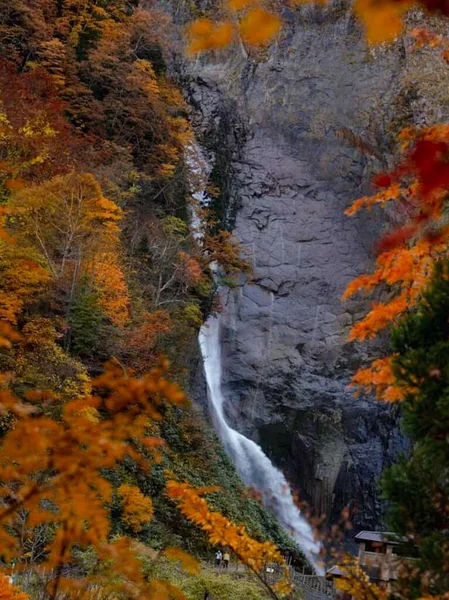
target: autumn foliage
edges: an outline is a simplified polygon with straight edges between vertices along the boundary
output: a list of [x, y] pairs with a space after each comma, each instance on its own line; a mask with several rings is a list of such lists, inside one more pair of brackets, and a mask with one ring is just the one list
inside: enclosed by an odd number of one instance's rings
[[[124, 586], [128, 580], [133, 582], [139, 595], [145, 588], [149, 594], [152, 586], [145, 583], [138, 564], [125, 538], [111, 542], [108, 506], [113, 492], [112, 486], [105, 476], [105, 470], [128, 456], [146, 470], [150, 465], [148, 458], [139, 448], [155, 452], [161, 442], [147, 435], [149, 421], [160, 418], [164, 400], [176, 404], [185, 402], [185, 397], [178, 386], [164, 379], [164, 368], [155, 369], [140, 380], [129, 377], [120, 365], [111, 363], [104, 374], [91, 383], [99, 392], [66, 402], [58, 420], [49, 418], [42, 409], [42, 403], [49, 404], [56, 401], [50, 392], [31, 391], [21, 400], [4, 387], [0, 392], [2, 407], [16, 417], [14, 428], [4, 437], [0, 451], [2, 509], [0, 513], [2, 553], [7, 562], [19, 558], [18, 570], [30, 568], [25, 557], [21, 558], [21, 542], [12, 532], [19, 512], [26, 514], [25, 526], [32, 533], [36, 528], [46, 526], [53, 531], [46, 543], [40, 567], [55, 572], [49, 592], [53, 597], [61, 585], [66, 593], [76, 593], [90, 584], [87, 580], [62, 581], [59, 569], [74, 562], [73, 549], [95, 547], [99, 560], [113, 561], [116, 574], [122, 573]], [[151, 500], [133, 486], [123, 484], [118, 491], [122, 504], [124, 522], [134, 531], [138, 531], [152, 516]]]
[[372, 582], [367, 574], [352, 556], [346, 556], [339, 566], [342, 576], [337, 579], [336, 586], [339, 591], [345, 593], [358, 600], [387, 600], [388, 596], [387, 590]]
[[[370, 312], [351, 329], [350, 340], [363, 340], [373, 338], [386, 328], [390, 334], [391, 355], [374, 360], [368, 368], [360, 369], [351, 381], [358, 391], [376, 392], [378, 398], [388, 402], [401, 402], [404, 430], [410, 436], [411, 450], [383, 473], [382, 490], [387, 503], [388, 526], [410, 544], [416, 556], [413, 560], [405, 559], [398, 564], [398, 580], [393, 586], [394, 598], [432, 598], [443, 600], [447, 598], [448, 549], [447, 538], [448, 495], [447, 482], [447, 387], [445, 381], [447, 366], [448, 299], [447, 254], [448, 250], [447, 201], [449, 185], [449, 127], [444, 123], [420, 129], [405, 129], [399, 136], [401, 155], [393, 171], [378, 175], [373, 181], [379, 191], [374, 195], [357, 199], [347, 213], [350, 217], [363, 208], [371, 211], [376, 205], [387, 209], [396, 224], [378, 241], [376, 264], [373, 272], [359, 277], [348, 285], [344, 298], [360, 293], [371, 294], [375, 289], [383, 295], [383, 302], [373, 302]], [[382, 599], [390, 596], [381, 588], [370, 581], [366, 574], [351, 560], [341, 566], [344, 576], [337, 585], [340, 589], [356, 598]], [[448, 41], [425, 28], [411, 32], [418, 45], [442, 50], [442, 58], [447, 61]], [[439, 3], [425, 3], [428, 10], [447, 14], [447, 5]]]
[[284, 573], [284, 578], [279, 580], [273, 588], [273, 592], [283, 595], [288, 594], [291, 590], [287, 566], [284, 559], [274, 544], [270, 542], [259, 542], [249, 537], [243, 526], [238, 526], [216, 511], [211, 511], [206, 500], [202, 496], [206, 493], [210, 493], [219, 490], [211, 488], [196, 489], [187, 484], [170, 480], [167, 484], [167, 493], [179, 506], [184, 515], [206, 532], [212, 544], [230, 548], [238, 558], [252, 570], [259, 577], [265, 566], [275, 564], [279, 565]]
[[[291, 0], [285, 3], [267, 3], [260, 0], [227, 0], [224, 5], [221, 17], [214, 20], [207, 18], [200, 18], [191, 23], [187, 28], [188, 50], [193, 54], [203, 51], [223, 49], [233, 42], [239, 41], [251, 48], [256, 48], [269, 44], [282, 30], [282, 10], [285, 4], [289, 9], [313, 2], [313, 0]], [[353, 4], [353, 10], [364, 26], [367, 42], [375, 44], [392, 41], [403, 32], [405, 15], [417, 5], [410, 0], [356, 0]], [[448, 16], [449, 10], [446, 0], [420, 0], [419, 5], [429, 13]], [[315, 0], [320, 4], [329, 4], [328, 0]]]
[[29, 597], [18, 588], [10, 583], [7, 577], [0, 575], [0, 600], [28, 600]]
[[[181, 93], [167, 76], [164, 52], [170, 47], [167, 15], [124, 0], [68, 0], [60, 2], [14, 0], [0, 3], [0, 427], [0, 511], [1, 569], [9, 575], [13, 564], [18, 581], [40, 576], [42, 598], [183, 598], [170, 582], [146, 579], [132, 538], [144, 534], [155, 515], [153, 499], [134, 482], [113, 479], [124, 465], [146, 475], [160, 459], [164, 444], [158, 426], [167, 411], [186, 404], [186, 397], [172, 377], [183, 380], [191, 346], [204, 319], [204, 305], [214, 292], [208, 265], [218, 259], [234, 273], [239, 269], [239, 248], [226, 233], [209, 231], [203, 245], [194, 240], [187, 223], [188, 189], [184, 151], [193, 138]], [[197, 563], [182, 550], [171, 548], [164, 554], [192, 570]], [[0, 596], [23, 600], [27, 597], [0, 578]], [[92, 553], [94, 566], [86, 570], [82, 557]], [[163, 353], [174, 359], [174, 367], [158, 356]]]
[[143, 495], [141, 491], [135, 486], [127, 484], [123, 484], [119, 487], [118, 492], [122, 504], [123, 516], [123, 521], [135, 532], [140, 532], [145, 524], [151, 521], [153, 513], [153, 507], [151, 499]]
[[[198, 326], [201, 301], [211, 292], [211, 285], [204, 273], [208, 258], [202, 248], [197, 247], [184, 221], [173, 215], [185, 201], [185, 181], [184, 148], [192, 139], [183, 97], [166, 75], [163, 49], [167, 42], [168, 17], [157, 11], [137, 8], [125, 1], [49, 3], [37, 0], [30, 9], [25, 1], [0, 4], [0, 44], [4, 57], [0, 62], [0, 241], [2, 252], [0, 263], [0, 316], [15, 325], [39, 306], [58, 318], [57, 326], [66, 348], [85, 355], [93, 352], [79, 340], [84, 328], [86, 338], [96, 333], [95, 349], [106, 358], [111, 352], [126, 359], [127, 338], [136, 353], [142, 355], [136, 344], [148, 334], [148, 316], [166, 309], [168, 322], [185, 322], [184, 308], [189, 316], [197, 311], [189, 336]], [[170, 219], [183, 223], [184, 231], [169, 228]], [[162, 337], [173, 329], [160, 326], [159, 333]], [[135, 364], [143, 373], [144, 363]], [[155, 353], [144, 367], [155, 361]]]
[[[14, 560], [18, 576], [39, 569], [47, 574], [46, 597], [101, 597], [181, 599], [183, 595], [167, 581], [147, 580], [131, 539], [112, 535], [112, 511], [118, 507], [122, 526], [134, 536], [144, 532], [156, 511], [152, 499], [133, 483], [112, 484], [110, 473], [125, 463], [144, 473], [159, 461], [164, 442], [154, 433], [166, 410], [186, 403], [186, 396], [168, 374], [169, 362], [157, 359], [161, 351], [175, 358], [176, 379], [185, 377], [189, 343], [194, 340], [214, 288], [208, 266], [217, 262], [228, 276], [250, 271], [248, 264], [231, 235], [204, 210], [201, 240], [195, 240], [186, 222], [185, 149], [193, 139], [182, 95], [167, 75], [164, 52], [170, 48], [169, 19], [159, 12], [125, 0], [7, 0], [0, 3], [0, 394], [2, 444], [0, 448], [0, 532], [2, 568], [9, 573]], [[417, 303], [430, 278], [435, 259], [447, 251], [446, 194], [449, 181], [449, 127], [437, 126], [421, 131], [404, 131], [401, 136], [403, 156], [397, 168], [376, 178], [377, 194], [356, 201], [347, 214], [366, 208], [394, 204], [404, 223], [380, 241], [376, 270], [349, 285], [346, 296], [388, 285], [390, 299], [377, 303], [351, 333], [351, 339], [371, 339]], [[210, 508], [202, 494], [213, 492], [170, 480], [166, 492], [185, 517], [205, 532], [211, 544], [227, 545], [259, 578], [267, 562], [278, 564], [284, 576], [270, 592], [273, 599], [291, 592], [283, 557], [272, 543], [253, 540], [243, 528]], [[201, 18], [190, 25], [187, 35], [191, 52], [222, 49], [237, 41], [247, 48], [262, 48], [282, 31], [282, 13], [276, 5], [252, 0], [229, 0], [218, 19]], [[369, 41], [381, 43], [398, 35], [410, 2], [355, 0], [354, 9], [365, 24]], [[392, 402], [414, 392], [413, 386], [397, 387], [392, 356], [379, 359], [356, 375], [353, 382]], [[366, 585], [366, 577], [348, 565], [347, 591], [361, 598], [383, 598]], [[165, 548], [165, 556], [182, 564], [187, 571], [196, 572], [198, 563], [181, 549]], [[0, 598], [22, 600], [27, 597], [1, 576]], [[77, 553], [90, 550], [95, 553], [95, 568], [90, 572], [79, 568]], [[435, 0], [421, 2], [432, 12], [447, 14], [447, 4]], [[103, 370], [100, 365], [110, 355], [116, 356]]]
[[[387, 286], [392, 292], [384, 302], [375, 302], [367, 315], [352, 328], [350, 339], [364, 340], [375, 337], [381, 330], [396, 322], [399, 317], [416, 305], [432, 276], [435, 260], [447, 252], [449, 230], [445, 221], [447, 187], [449, 182], [447, 178], [447, 165], [449, 130], [446, 125], [438, 125], [420, 131], [404, 130], [400, 136], [403, 152], [403, 158], [394, 171], [377, 177], [375, 182], [381, 190], [374, 195], [356, 200], [347, 212], [351, 217], [362, 208], [370, 210], [374, 206], [393, 206], [403, 223], [379, 239], [376, 267], [372, 274], [362, 275], [348, 285], [344, 299], [360, 292], [370, 293], [379, 286]], [[403, 390], [397, 389], [391, 369], [392, 356], [375, 360], [369, 368], [360, 370], [354, 377], [353, 383], [368, 390], [374, 387], [379, 397], [390, 402], [403, 399]]]

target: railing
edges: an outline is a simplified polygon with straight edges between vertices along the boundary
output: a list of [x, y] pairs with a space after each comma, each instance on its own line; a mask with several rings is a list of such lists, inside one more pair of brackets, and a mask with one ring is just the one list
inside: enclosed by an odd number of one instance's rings
[[332, 582], [323, 577], [312, 575], [302, 574], [292, 570], [292, 579], [296, 587], [298, 587], [303, 593], [306, 600], [321, 600], [332, 599], [336, 597], [336, 592]]
[[[333, 600], [336, 596], [336, 591], [332, 582], [323, 577], [311, 574], [301, 573], [290, 567], [290, 574], [292, 582], [295, 588], [302, 593], [305, 600]], [[268, 584], [275, 584], [283, 574], [281, 570], [275, 565], [267, 565], [264, 571], [261, 575]], [[250, 577], [252, 576], [248, 568], [241, 563], [234, 562], [229, 564], [229, 569], [225, 570], [221, 567], [215, 567], [217, 571], [232, 573], [240, 572], [245, 573]]]

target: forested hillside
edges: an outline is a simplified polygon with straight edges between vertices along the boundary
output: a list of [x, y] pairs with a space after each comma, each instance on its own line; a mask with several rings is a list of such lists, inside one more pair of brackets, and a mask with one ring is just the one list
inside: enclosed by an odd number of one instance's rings
[[[186, 222], [188, 195], [183, 149], [192, 137], [181, 93], [166, 77], [162, 47], [169, 46], [165, 31], [168, 18], [154, 11], [137, 9], [128, 2], [72, 2], [3, 2], [1, 18], [2, 68], [2, 214], [9, 232], [18, 242], [2, 259], [4, 295], [2, 299], [2, 315], [31, 335], [48, 339], [50, 354], [53, 343], [83, 362], [91, 372], [112, 354], [141, 372], [151, 366], [162, 335], [166, 352], [179, 347], [181, 338], [187, 350], [202, 319], [201, 304], [211, 293], [210, 278], [204, 272], [205, 260], [192, 241]], [[74, 390], [57, 390], [61, 395], [75, 393], [85, 384], [82, 366], [69, 359]], [[32, 355], [22, 357], [24, 377], [32, 378]], [[179, 362], [182, 357], [189, 358], [189, 351], [180, 351], [176, 362], [180, 378], [186, 365]], [[20, 264], [22, 273], [20, 281], [11, 274]], [[30, 378], [23, 385], [34, 385]]]
[[[34, 396], [36, 414], [58, 420], [65, 403], [90, 396], [93, 378], [102, 372], [104, 362], [110, 359], [137, 377], [157, 366], [162, 355], [170, 360], [168, 376], [188, 392], [190, 371], [198, 367], [197, 333], [206, 315], [213, 307], [213, 284], [207, 265], [218, 255], [231, 272], [245, 265], [238, 257], [238, 250], [206, 214], [202, 242], [195, 242], [188, 227], [191, 179], [184, 159], [184, 149], [194, 140], [182, 94], [166, 75], [165, 55], [170, 52], [168, 15], [126, 0], [70, 2], [3, 0], [0, 5], [0, 124], [1, 164], [0, 319], [5, 332], [15, 330], [13, 343], [4, 343], [0, 351], [0, 370], [9, 374], [5, 385], [22, 400]], [[223, 485], [212, 503], [233, 520], [246, 523], [250, 532], [259, 537], [272, 537], [287, 548], [291, 546], [271, 517], [249, 498], [200, 410], [191, 406], [163, 408], [164, 418], [151, 424], [151, 434], [168, 442], [157, 465], [148, 473], [129, 457], [107, 473], [114, 491], [111, 503], [112, 532], [137, 536], [157, 550], [175, 544], [210, 559], [212, 551], [204, 535], [188, 523], [165, 494], [165, 470], [195, 485]], [[122, 496], [128, 494], [131, 502], [139, 502], [138, 490], [154, 500], [154, 518], [135, 522], [126, 517]], [[31, 549], [21, 560], [25, 563], [38, 563], [52, 533], [49, 529], [36, 541], [31, 527], [23, 544]], [[4, 412], [1, 424], [3, 434], [15, 428], [15, 416]]]

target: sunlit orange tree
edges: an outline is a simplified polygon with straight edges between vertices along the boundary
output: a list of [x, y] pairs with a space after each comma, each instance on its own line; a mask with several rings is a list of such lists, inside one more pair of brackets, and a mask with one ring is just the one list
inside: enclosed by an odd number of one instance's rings
[[[13, 426], [3, 439], [0, 451], [0, 473], [2, 506], [0, 512], [0, 532], [3, 565], [8, 571], [14, 561], [16, 574], [37, 566], [29, 563], [23, 545], [27, 536], [32, 537], [38, 528], [46, 526], [51, 533], [46, 539], [38, 567], [51, 573], [46, 592], [54, 598], [59, 591], [69, 595], [89, 595], [96, 578], [70, 577], [70, 566], [74, 561], [74, 551], [94, 547], [99, 562], [110, 563], [114, 578], [111, 583], [117, 593], [124, 592], [130, 597], [140, 597], [143, 592], [151, 598], [157, 584], [144, 581], [139, 562], [126, 538], [111, 540], [111, 526], [108, 507], [113, 491], [104, 471], [129, 456], [144, 470], [148, 470], [162, 441], [146, 434], [151, 420], [160, 419], [164, 401], [176, 404], [185, 402], [185, 397], [177, 385], [169, 382], [164, 376], [164, 366], [149, 373], [141, 379], [132, 379], [118, 363], [111, 363], [104, 374], [92, 382], [96, 392], [64, 403], [57, 419], [48, 417], [44, 408], [59, 401], [49, 390], [29, 390], [21, 400], [8, 389], [8, 374], [2, 374], [0, 397], [2, 409], [15, 417]], [[128, 485], [118, 489], [122, 502], [124, 520], [137, 530], [141, 523], [151, 519], [151, 505], [135, 487]], [[16, 522], [19, 517], [23, 520], [22, 530], [28, 532], [26, 537], [14, 535]], [[0, 340], [6, 348], [15, 342], [6, 330]], [[164, 597], [169, 597], [169, 584]]]

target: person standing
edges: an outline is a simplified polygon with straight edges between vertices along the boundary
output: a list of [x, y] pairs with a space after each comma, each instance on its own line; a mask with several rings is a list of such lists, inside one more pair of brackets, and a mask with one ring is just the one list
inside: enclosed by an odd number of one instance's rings
[[215, 558], [216, 562], [216, 566], [219, 567], [220, 567], [223, 556], [221, 551], [219, 549], [216, 553]]
[[229, 565], [230, 559], [230, 555], [228, 551], [226, 551], [223, 556], [223, 561], [225, 570], [226, 568], [227, 570]]

